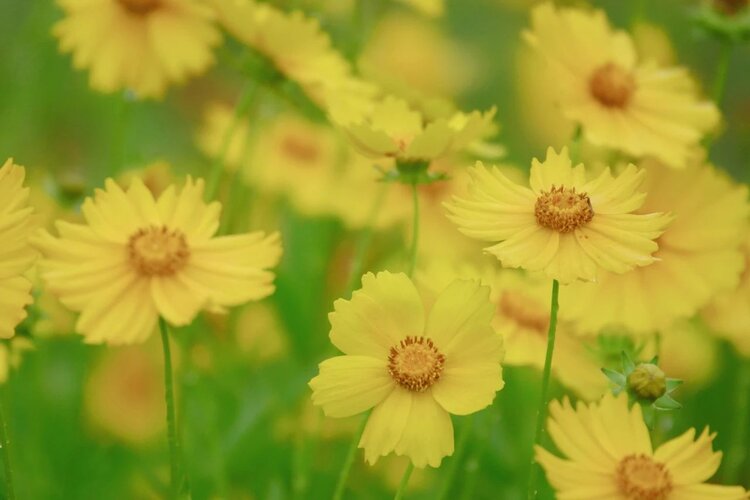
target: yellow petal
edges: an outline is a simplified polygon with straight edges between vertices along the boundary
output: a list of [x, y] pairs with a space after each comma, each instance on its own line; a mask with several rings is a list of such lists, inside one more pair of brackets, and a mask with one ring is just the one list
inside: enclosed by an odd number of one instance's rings
[[381, 457], [392, 452], [401, 439], [411, 412], [413, 396], [410, 391], [396, 387], [385, 400], [374, 408], [368, 420], [358, 446], [364, 449], [366, 461], [372, 465]]
[[[396, 454], [409, 456], [415, 467], [422, 468], [428, 465], [438, 468], [443, 458], [452, 454], [454, 450], [453, 429], [451, 417], [434, 399], [429, 391], [422, 393], [413, 393], [411, 409], [401, 437], [395, 448]], [[404, 391], [404, 389], [398, 388], [396, 390]]]

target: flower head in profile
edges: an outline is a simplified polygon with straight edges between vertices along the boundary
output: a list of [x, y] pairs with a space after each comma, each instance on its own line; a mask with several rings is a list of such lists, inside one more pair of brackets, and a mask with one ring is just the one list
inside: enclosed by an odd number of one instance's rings
[[586, 139], [597, 145], [614, 148], [636, 157], [655, 156], [670, 166], [680, 168], [685, 166], [692, 150], [698, 147], [702, 136], [716, 127], [720, 114], [713, 103], [699, 99], [695, 86], [685, 69], [680, 67], [659, 67], [654, 61], [639, 61], [633, 39], [625, 32], [612, 30], [604, 13], [573, 8], [557, 8], [546, 2], [532, 10], [531, 30], [525, 33], [527, 41], [547, 60], [555, 85], [559, 88], [558, 101], [566, 117], [581, 124]]
[[489, 289], [474, 281], [456, 280], [438, 296], [428, 313], [413, 283], [405, 274], [382, 273], [364, 275], [361, 289], [354, 293], [351, 300], [337, 300], [330, 315], [332, 343], [345, 354], [320, 363], [320, 374], [310, 381], [313, 402], [322, 407], [325, 414], [332, 417], [348, 417], [373, 408], [359, 444], [365, 451], [365, 458], [371, 464], [391, 452], [408, 456], [416, 467], [438, 467], [443, 459], [454, 451], [453, 430], [450, 414], [465, 415], [478, 411], [489, 405], [503, 385], [500, 363], [503, 355], [502, 338], [490, 327], [494, 309], [488, 299]]
[[572, 166], [566, 147], [559, 154], [549, 148], [545, 162], [532, 161], [529, 188], [513, 183], [497, 168], [488, 169], [480, 163], [471, 171], [473, 179], [467, 196], [454, 198], [447, 206], [450, 217], [464, 234], [484, 241], [499, 242], [485, 250], [497, 257], [504, 266], [544, 272], [548, 276], [567, 284], [578, 279], [596, 281], [600, 269], [622, 274], [638, 266], [646, 266], [654, 261], [653, 254], [658, 248], [654, 240], [662, 233], [671, 219], [665, 213], [633, 214], [643, 204], [645, 194], [636, 192], [646, 173], [630, 164], [619, 177], [614, 177], [608, 168], [593, 180], [587, 180], [584, 165]]
[[25, 169], [15, 164], [12, 159], [8, 159], [0, 169], [0, 242], [0, 313], [0, 338], [11, 338], [14, 334], [15, 328], [26, 316], [25, 306], [32, 302], [30, 291], [33, 284], [22, 275], [31, 267], [37, 254], [29, 244], [29, 237], [33, 227], [31, 223], [32, 209], [28, 205], [29, 189], [24, 187]]
[[706, 484], [719, 467], [722, 454], [712, 450], [712, 442], [715, 436], [706, 429], [697, 437], [693, 427], [680, 436], [664, 443], [654, 450], [638, 404], [628, 409], [628, 398], [624, 393], [616, 397], [607, 394], [600, 402], [587, 405], [580, 403], [574, 408], [566, 398], [561, 402], [553, 401], [550, 405], [548, 431], [556, 446], [566, 458], [559, 458], [541, 447], [536, 447], [536, 460], [544, 469], [548, 479], [560, 499], [587, 498], [627, 500], [731, 499], [747, 499], [748, 493], [742, 487]]
[[218, 202], [207, 204], [202, 200], [205, 183], [189, 179], [180, 191], [173, 184], [156, 199], [139, 178], [135, 178], [126, 192], [109, 178], [103, 190], [97, 190], [93, 198], [87, 198], [82, 207], [85, 225], [57, 221], [58, 238], [43, 230], [35, 241], [44, 256], [39, 268], [49, 290], [56, 294], [66, 307], [81, 313], [75, 328], [91, 343], [127, 344], [144, 341], [152, 332], [160, 315], [175, 326], [188, 325], [201, 309], [219, 310], [263, 298], [273, 292], [273, 273], [268, 270], [278, 262], [281, 251], [278, 234], [267, 236], [260, 232], [216, 237], [221, 207]]
[[197, 0], [58, 0], [67, 16], [54, 26], [54, 34], [58, 38], [61, 52], [72, 52], [74, 66], [79, 69], [88, 68], [90, 72], [90, 84], [96, 90], [108, 93], [128, 89], [141, 98], [161, 98], [169, 84], [183, 82], [189, 77], [203, 72], [214, 62], [213, 49], [221, 40], [220, 33], [213, 23], [211, 11]]
[[366, 156], [373, 158], [392, 158], [405, 163], [430, 161], [463, 149], [473, 142], [483, 138], [494, 131], [493, 117], [495, 113], [494, 108], [482, 114], [476, 111], [469, 114], [457, 113], [448, 118], [440, 118], [425, 124], [425, 119], [419, 112], [412, 110], [406, 102], [390, 95], [376, 104], [369, 116], [361, 122], [343, 126], [356, 149]]

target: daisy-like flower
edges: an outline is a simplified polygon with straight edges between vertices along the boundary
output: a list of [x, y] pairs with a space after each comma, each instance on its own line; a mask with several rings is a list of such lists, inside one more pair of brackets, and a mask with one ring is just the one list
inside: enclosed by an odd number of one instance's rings
[[636, 192], [646, 173], [630, 164], [619, 177], [613, 177], [609, 169], [604, 170], [597, 178], [587, 181], [583, 164], [573, 167], [566, 147], [558, 155], [551, 147], [544, 162], [533, 160], [530, 175], [530, 188], [513, 183], [497, 168], [488, 169], [480, 163], [470, 171], [473, 179], [467, 196], [454, 198], [447, 206], [450, 217], [464, 234], [477, 239], [499, 243], [484, 249], [499, 259], [504, 266], [544, 272], [547, 276], [567, 284], [578, 279], [595, 281], [601, 269], [617, 273], [624, 273], [638, 266], [646, 266], [654, 261], [653, 254], [658, 248], [654, 240], [662, 233], [670, 220], [670, 216], [662, 213], [640, 214], [632, 213], [642, 205], [646, 194]]
[[559, 499], [663, 500], [740, 499], [748, 498], [748, 494], [743, 487], [706, 484], [719, 467], [722, 454], [712, 450], [712, 442], [715, 436], [706, 429], [697, 437], [693, 427], [680, 436], [664, 443], [654, 450], [639, 405], [628, 408], [627, 395], [616, 396], [606, 395], [601, 402], [587, 405], [579, 403], [575, 409], [566, 398], [560, 403], [555, 401], [550, 404], [548, 432], [557, 447], [567, 458], [559, 458], [541, 447], [536, 447], [536, 460], [543, 468]]
[[278, 262], [281, 252], [278, 234], [266, 236], [262, 232], [216, 237], [221, 207], [218, 202], [207, 204], [202, 200], [204, 181], [188, 179], [181, 191], [170, 185], [156, 200], [140, 179], [135, 178], [126, 192], [109, 178], [103, 190], [97, 190], [93, 198], [87, 198], [82, 207], [85, 225], [57, 221], [58, 238], [43, 230], [34, 241], [45, 257], [40, 264], [41, 273], [50, 291], [56, 294], [65, 306], [81, 313], [75, 328], [90, 343], [126, 344], [144, 341], [153, 331], [159, 316], [176, 326], [189, 324], [201, 309], [210, 309], [215, 311], [265, 297], [273, 292], [273, 273], [268, 270]]
[[558, 101], [565, 116], [582, 125], [585, 138], [594, 144], [617, 149], [636, 157], [655, 156], [670, 166], [682, 169], [704, 135], [717, 125], [720, 114], [713, 103], [699, 100], [694, 84], [683, 67], [662, 68], [650, 60], [640, 61], [630, 35], [611, 29], [604, 12], [567, 8], [556, 8], [548, 2], [535, 8], [532, 13], [531, 31], [525, 33], [527, 39], [548, 61], [552, 79], [559, 90]]
[[601, 272], [597, 283], [576, 283], [560, 298], [561, 315], [568, 320], [574, 321], [582, 332], [595, 333], [607, 326], [624, 327], [634, 335], [646, 335], [668, 328], [677, 320], [694, 314], [717, 294], [736, 287], [745, 263], [741, 247], [747, 231], [747, 220], [750, 210], [747, 187], [736, 184], [723, 173], [710, 165], [692, 165], [682, 170], [667, 169], [658, 164], [646, 163], [644, 187], [648, 195], [643, 205], [635, 211], [642, 214], [670, 210], [675, 219], [656, 240], [659, 248], [653, 256], [658, 260], [651, 265], [622, 275]]
[[24, 187], [25, 168], [14, 164], [13, 159], [8, 159], [0, 170], [0, 239], [1, 243], [0, 248], [0, 338], [11, 338], [14, 334], [15, 328], [26, 316], [25, 306], [32, 302], [30, 291], [33, 284], [22, 275], [32, 266], [37, 254], [29, 244], [29, 237], [33, 226], [31, 222], [32, 209], [28, 205], [29, 189]]
[[221, 35], [213, 23], [212, 11], [195, 0], [58, 0], [66, 14], [65, 18], [56, 24], [53, 31], [58, 39], [61, 52], [72, 52], [74, 66], [79, 69], [88, 68], [90, 72], [90, 85], [96, 90], [109, 93], [124, 89], [132, 90], [140, 98], [160, 98], [170, 83], [182, 83], [189, 77], [204, 72], [214, 61], [213, 48], [220, 43]]
[[411, 109], [406, 102], [392, 96], [388, 96], [376, 105], [366, 120], [348, 125], [344, 124], [344, 128], [351, 139], [354, 146], [364, 155], [373, 158], [392, 158], [404, 162], [419, 162], [430, 161], [453, 152], [457, 152], [494, 131], [493, 119], [495, 112], [494, 108], [484, 113], [476, 111], [469, 114], [457, 113], [451, 117], [438, 119], [426, 124], [421, 114]]
[[452, 454], [454, 447], [451, 414], [465, 415], [481, 410], [492, 402], [496, 392], [503, 387], [500, 364], [503, 354], [502, 339], [490, 326], [494, 308], [488, 300], [489, 289], [474, 281], [455, 281], [438, 296], [428, 314], [414, 285], [406, 275], [381, 272], [376, 276], [370, 273], [362, 278], [362, 288], [354, 293], [351, 300], [337, 300], [330, 315], [332, 343], [345, 354], [320, 363], [320, 374], [310, 381], [313, 402], [322, 407], [325, 414], [331, 417], [348, 417], [373, 408], [359, 443], [369, 464], [392, 452], [408, 456], [416, 467], [439, 466], [443, 457]]

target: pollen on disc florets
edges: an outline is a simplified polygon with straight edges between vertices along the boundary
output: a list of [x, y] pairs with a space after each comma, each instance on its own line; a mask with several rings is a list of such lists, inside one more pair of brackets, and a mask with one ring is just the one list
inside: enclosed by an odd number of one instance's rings
[[635, 80], [633, 76], [630, 72], [615, 64], [611, 63], [607, 63], [596, 70], [591, 77], [589, 83], [589, 89], [593, 97], [602, 105], [609, 108], [624, 108], [630, 100], [636, 88]]
[[421, 336], [409, 336], [390, 349], [388, 360], [388, 371], [395, 381], [404, 388], [414, 392], [421, 392], [426, 390], [440, 379], [445, 362], [445, 356], [441, 354], [431, 339]]
[[576, 193], [575, 188], [567, 189], [562, 186], [558, 187], [553, 186], [549, 192], [543, 192], [537, 199], [535, 205], [535, 216], [538, 224], [546, 228], [562, 233], [569, 233], [593, 220], [594, 212], [589, 198], [586, 193]]
[[671, 474], [664, 464], [655, 461], [650, 457], [644, 454], [632, 454], [623, 458], [618, 465], [615, 475], [615, 480], [620, 491], [628, 500], [666, 500], [673, 489], [673, 484]]
[[134, 14], [145, 15], [157, 9], [162, 6], [162, 0], [115, 0], [128, 11]]
[[184, 267], [187, 263], [190, 253], [184, 234], [177, 230], [171, 230], [165, 226], [151, 226], [146, 228], [142, 228], [130, 237], [127, 246], [128, 256], [131, 264], [143, 276], [166, 276], [173, 275]]

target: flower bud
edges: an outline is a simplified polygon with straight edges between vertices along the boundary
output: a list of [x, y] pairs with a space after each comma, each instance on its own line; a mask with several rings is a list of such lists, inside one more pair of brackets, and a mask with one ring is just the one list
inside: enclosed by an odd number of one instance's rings
[[650, 363], [640, 363], [627, 377], [627, 382], [628, 390], [640, 398], [650, 400], [655, 400], [666, 394], [666, 377], [663, 371], [657, 365]]

